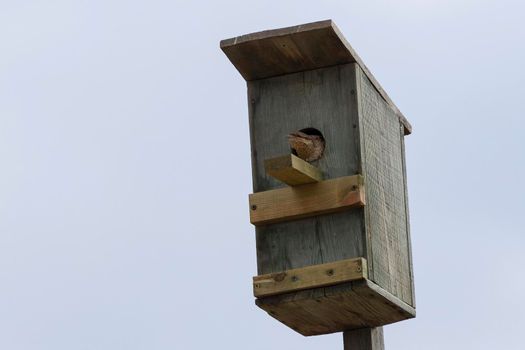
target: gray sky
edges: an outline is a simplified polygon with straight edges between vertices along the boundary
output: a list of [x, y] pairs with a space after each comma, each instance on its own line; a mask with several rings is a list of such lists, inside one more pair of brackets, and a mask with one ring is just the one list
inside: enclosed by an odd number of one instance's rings
[[341, 334], [304, 338], [266, 315], [254, 306], [250, 279], [256, 273], [254, 229], [248, 222], [247, 195], [252, 191], [245, 82], [219, 49], [219, 40], [246, 33], [332, 18], [412, 124], [415, 132], [406, 141], [418, 318], [385, 327], [386, 349], [523, 349], [525, 240], [524, 235], [525, 121], [524, 117], [525, 7], [521, 1], [428, 0], [368, 1], [48, 1], [0, 1], [0, 348], [12, 350], [111, 349], [342, 349]]

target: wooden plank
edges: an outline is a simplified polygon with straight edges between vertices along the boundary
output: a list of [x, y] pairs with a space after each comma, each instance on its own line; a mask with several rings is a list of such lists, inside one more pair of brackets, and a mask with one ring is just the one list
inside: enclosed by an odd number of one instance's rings
[[292, 154], [264, 160], [264, 166], [267, 174], [288, 185], [294, 186], [318, 182], [322, 180], [322, 173], [318, 168], [298, 157]]
[[366, 255], [369, 265], [370, 279], [388, 291], [408, 304], [413, 306], [413, 295], [412, 274], [410, 264], [409, 236], [407, 223], [405, 183], [403, 167], [403, 157], [402, 136], [400, 132], [400, 124], [394, 113], [374, 88], [366, 75], [359, 68], [357, 72], [358, 82], [358, 105], [360, 113], [360, 126], [363, 173], [366, 183], [366, 190], [367, 205], [364, 209], [367, 237], [368, 251]]
[[406, 163], [405, 144], [403, 127], [401, 125], [400, 136], [402, 149], [401, 151], [402, 155], [403, 167], [404, 190], [405, 212], [408, 252], [408, 261], [410, 274], [411, 288], [411, 300], [410, 305], [415, 308], [416, 306], [415, 287], [413, 267], [412, 252], [412, 246], [409, 209], [408, 195], [407, 176]]
[[384, 341], [383, 330], [381, 326], [376, 328], [367, 328], [344, 332], [343, 334], [344, 350], [385, 350]]
[[256, 193], [249, 195], [250, 213], [250, 220], [253, 225], [262, 225], [297, 219], [305, 217], [341, 211], [356, 207], [360, 207], [365, 205], [363, 178], [359, 175], [353, 175], [295, 187], [289, 187]]
[[341, 283], [365, 278], [367, 277], [366, 260], [362, 258], [354, 258], [336, 262], [310, 266], [276, 273], [261, 275], [253, 277], [253, 288], [255, 297], [261, 297], [279, 294], [312, 288], [322, 287]]
[[308, 336], [319, 335], [365, 328], [374, 328], [415, 317], [415, 310], [404, 302], [387, 292], [369, 280], [362, 279], [346, 283], [325, 287], [305, 290], [292, 293], [280, 294], [256, 299], [256, 305], [268, 312], [271, 316], [303, 335]]
[[220, 46], [233, 64], [247, 81], [262, 79], [292, 73], [342, 64], [355, 62], [355, 59], [338, 36], [334, 29], [334, 23], [330, 20], [316, 22], [284, 28], [253, 33], [221, 41]]
[[321, 68], [350, 63], [357, 63], [369, 78], [378, 92], [398, 116], [405, 128], [405, 134], [411, 134], [412, 126], [399, 110], [345, 38], [332, 20], [326, 20], [296, 26], [248, 34], [221, 41], [220, 46], [232, 63], [246, 80], [250, 81]]

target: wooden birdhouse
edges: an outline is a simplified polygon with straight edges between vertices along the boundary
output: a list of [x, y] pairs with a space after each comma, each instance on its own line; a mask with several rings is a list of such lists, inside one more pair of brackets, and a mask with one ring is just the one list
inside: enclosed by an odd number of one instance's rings
[[409, 224], [404, 147], [404, 136], [411, 132], [411, 127], [331, 20], [251, 34], [221, 41], [221, 48], [247, 82], [253, 179], [253, 193], [249, 197], [250, 221], [255, 226], [258, 274], [252, 280], [257, 305], [276, 319], [304, 335], [316, 335], [367, 327], [376, 327], [415, 317], [415, 307]]

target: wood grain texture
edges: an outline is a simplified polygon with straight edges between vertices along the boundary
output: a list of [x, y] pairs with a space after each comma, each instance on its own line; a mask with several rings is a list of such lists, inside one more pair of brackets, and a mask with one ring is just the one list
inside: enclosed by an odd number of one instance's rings
[[363, 162], [363, 173], [365, 177], [367, 204], [365, 208], [365, 215], [367, 238], [367, 245], [370, 274], [370, 279], [410, 305], [413, 305], [412, 274], [406, 208], [407, 210], [402, 137], [399, 121], [394, 112], [377, 92], [365, 74], [358, 68], [357, 73], [362, 158]]
[[306, 336], [325, 334], [363, 328], [372, 328], [408, 319], [415, 317], [415, 312], [413, 308], [368, 280], [361, 280], [333, 286], [278, 295], [256, 299], [256, 305], [268, 312], [273, 317], [298, 332]]
[[334, 25], [331, 19], [302, 25], [248, 34], [221, 41], [220, 46], [233, 64], [247, 81], [262, 79], [287, 74], [348, 63], [357, 62], [351, 53], [345, 46], [334, 30]]
[[288, 187], [260, 192], [249, 195], [250, 213], [250, 220], [253, 225], [263, 225], [280, 222], [293, 220], [306, 217], [342, 211], [365, 205], [363, 178], [359, 175], [352, 175], [294, 187]]
[[[287, 137], [290, 132], [308, 127], [316, 128], [323, 133], [326, 143], [324, 155], [315, 165], [322, 170], [326, 179], [341, 177], [360, 173], [360, 163], [355, 68], [355, 63], [339, 66], [266, 79], [248, 82], [248, 92], [252, 154], [253, 190], [257, 192], [283, 187], [284, 185], [266, 173], [263, 160], [290, 152]], [[258, 274], [265, 274], [356, 257], [364, 256], [364, 229], [363, 212], [361, 207], [344, 212], [257, 227], [256, 232]]]
[[220, 46], [232, 63], [247, 81], [262, 79], [293, 73], [355, 62], [361, 67], [383, 99], [390, 105], [404, 126], [406, 135], [412, 132], [412, 126], [399, 110], [342, 34], [333, 21], [326, 20], [296, 26], [248, 34], [221, 41]]
[[405, 213], [406, 231], [407, 235], [408, 257], [408, 266], [410, 274], [411, 288], [411, 296], [412, 294], [410, 305], [415, 308], [416, 307], [415, 288], [414, 273], [413, 266], [412, 249], [412, 245], [410, 223], [409, 205], [408, 194], [407, 177], [406, 162], [404, 130], [402, 126], [400, 128], [401, 145], [402, 147], [401, 154], [402, 152], [403, 169], [404, 187]]
[[263, 297], [295, 291], [313, 288], [317, 288], [362, 279], [367, 277], [366, 260], [362, 258], [355, 258], [345, 260], [284, 271], [279, 273], [266, 274], [253, 277], [254, 296], [258, 297]]
[[316, 167], [296, 156], [292, 154], [289, 154], [284, 156], [268, 159], [264, 161], [264, 167], [267, 174], [290, 186], [295, 186], [322, 181], [322, 172]]
[[365, 328], [351, 331], [347, 331], [343, 333], [344, 350], [385, 350], [384, 344], [383, 327], [378, 327], [376, 328]]

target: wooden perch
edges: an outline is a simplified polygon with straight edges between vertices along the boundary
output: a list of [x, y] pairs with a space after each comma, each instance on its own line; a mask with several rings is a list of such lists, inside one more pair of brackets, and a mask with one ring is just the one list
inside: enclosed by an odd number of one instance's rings
[[292, 154], [265, 160], [264, 165], [267, 174], [288, 185], [294, 186], [318, 182], [322, 180], [322, 175], [320, 170], [316, 167]]

